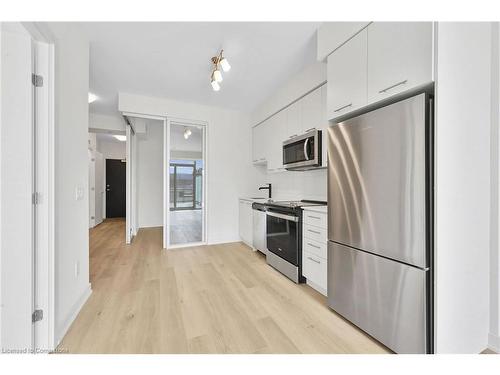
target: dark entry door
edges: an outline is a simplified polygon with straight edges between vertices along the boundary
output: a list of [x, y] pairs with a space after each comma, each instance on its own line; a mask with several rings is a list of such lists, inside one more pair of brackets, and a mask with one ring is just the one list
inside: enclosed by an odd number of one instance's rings
[[114, 159], [106, 159], [106, 218], [126, 217], [126, 162]]

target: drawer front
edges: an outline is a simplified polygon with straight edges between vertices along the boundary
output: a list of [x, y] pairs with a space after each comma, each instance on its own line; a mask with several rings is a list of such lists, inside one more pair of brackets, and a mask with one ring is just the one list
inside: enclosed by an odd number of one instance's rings
[[303, 251], [302, 270], [303, 276], [310, 281], [317, 285], [321, 288], [325, 290], [327, 289], [327, 261], [313, 254]]
[[325, 242], [320, 242], [306, 238], [303, 238], [303, 250], [309, 253], [327, 260], [327, 243]]
[[322, 242], [326, 243], [327, 241], [327, 229], [309, 225], [305, 224], [303, 230], [303, 237], [306, 239], [310, 239], [318, 242]]
[[327, 215], [323, 213], [316, 212], [310, 211], [304, 211], [303, 214], [304, 225], [311, 225], [322, 228], [327, 229]]

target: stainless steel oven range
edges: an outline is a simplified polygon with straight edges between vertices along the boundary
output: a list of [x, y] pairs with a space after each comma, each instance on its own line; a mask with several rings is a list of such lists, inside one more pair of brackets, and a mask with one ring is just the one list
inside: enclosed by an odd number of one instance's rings
[[268, 251], [266, 259], [267, 263], [296, 283], [300, 283], [306, 281], [302, 274], [302, 207], [306, 206], [321, 205], [326, 205], [327, 202], [305, 201], [279, 201], [265, 204], [267, 208], [266, 215], [266, 227], [267, 247]]

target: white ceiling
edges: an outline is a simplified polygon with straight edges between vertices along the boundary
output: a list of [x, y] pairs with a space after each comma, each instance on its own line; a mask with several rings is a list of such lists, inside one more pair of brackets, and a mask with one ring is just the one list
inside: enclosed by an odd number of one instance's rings
[[[90, 43], [90, 90], [100, 98], [89, 106], [92, 113], [117, 114], [117, 95], [119, 91], [154, 96], [167, 97], [179, 100], [247, 111], [251, 111], [291, 77], [307, 65], [316, 61], [316, 39], [315, 32], [320, 23], [310, 22], [232, 23], [216, 22], [190, 22], [136, 23], [90, 22], [80, 24]], [[212, 91], [209, 81], [212, 67], [209, 59], [222, 48], [233, 69], [226, 73], [219, 92]]]

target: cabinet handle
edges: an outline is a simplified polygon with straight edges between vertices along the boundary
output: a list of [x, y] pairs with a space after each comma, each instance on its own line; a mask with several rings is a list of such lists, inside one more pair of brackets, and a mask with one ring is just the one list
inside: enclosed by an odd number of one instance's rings
[[314, 216], [312, 216], [308, 215], [307, 217], [309, 218], [318, 219], [319, 221], [320, 217]]
[[308, 229], [308, 231], [316, 234], [322, 234], [320, 232]]
[[352, 103], [350, 103], [348, 104], [336, 109], [335, 111], [334, 109], [334, 112], [338, 112], [342, 110], [352, 106]]
[[310, 257], [308, 257], [308, 259], [318, 264], [321, 264], [321, 262]]
[[384, 93], [396, 87], [407, 83], [408, 80], [404, 80], [400, 82], [399, 82], [388, 87], [379, 91], [379, 93]]
[[320, 249], [321, 249], [321, 247], [313, 244], [311, 243], [307, 243], [307, 245], [308, 245], [315, 248]]

